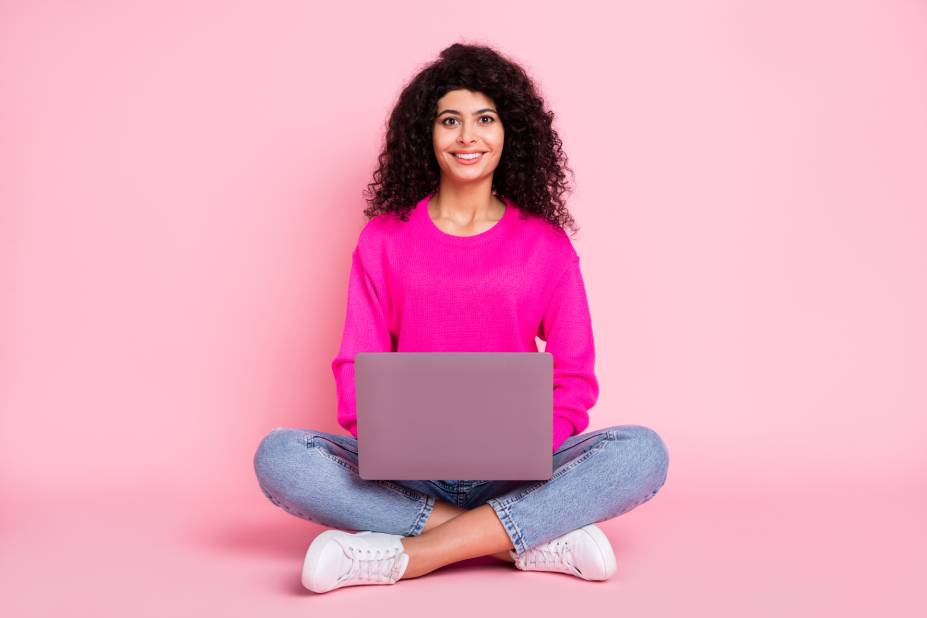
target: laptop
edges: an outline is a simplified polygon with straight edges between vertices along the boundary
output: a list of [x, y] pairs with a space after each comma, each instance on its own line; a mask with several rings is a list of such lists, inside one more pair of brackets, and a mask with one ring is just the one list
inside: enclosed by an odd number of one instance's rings
[[547, 352], [360, 352], [355, 355], [355, 377], [359, 476], [367, 480], [549, 480], [552, 474], [553, 356]]

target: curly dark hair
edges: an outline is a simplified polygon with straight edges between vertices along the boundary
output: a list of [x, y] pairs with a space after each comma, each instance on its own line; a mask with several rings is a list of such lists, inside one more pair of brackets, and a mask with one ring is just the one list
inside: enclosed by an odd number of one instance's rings
[[404, 87], [388, 120], [384, 146], [378, 157], [378, 168], [363, 195], [370, 206], [363, 212], [369, 219], [391, 211], [405, 221], [420, 199], [439, 188], [440, 170], [433, 151], [432, 134], [437, 103], [449, 90], [464, 89], [482, 93], [493, 100], [505, 130], [502, 155], [493, 175], [492, 190], [496, 195], [509, 198], [522, 210], [546, 218], [552, 225], [575, 232], [578, 228], [564, 203], [564, 194], [572, 191], [566, 177], [566, 171], [575, 181], [575, 173], [568, 167], [561, 140], [553, 127], [554, 113], [544, 109], [544, 102], [526, 71], [520, 66], [488, 46], [455, 43], [443, 50], [439, 58], [426, 66]]

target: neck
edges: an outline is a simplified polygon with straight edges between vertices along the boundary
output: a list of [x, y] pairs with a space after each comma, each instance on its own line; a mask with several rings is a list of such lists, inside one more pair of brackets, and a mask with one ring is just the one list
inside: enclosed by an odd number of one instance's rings
[[496, 219], [495, 215], [500, 209], [504, 210], [504, 204], [493, 195], [491, 189], [491, 176], [476, 183], [460, 184], [452, 184], [442, 177], [438, 188], [429, 203], [429, 209], [433, 218], [437, 217], [453, 219], [459, 221], [486, 220]]

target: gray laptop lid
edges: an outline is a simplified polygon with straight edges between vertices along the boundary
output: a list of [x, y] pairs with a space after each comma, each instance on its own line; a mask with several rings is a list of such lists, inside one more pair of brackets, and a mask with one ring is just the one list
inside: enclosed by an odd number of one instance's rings
[[359, 469], [360, 478], [370, 480], [548, 480], [552, 473], [553, 355], [546, 352], [362, 352], [355, 355], [355, 376]]

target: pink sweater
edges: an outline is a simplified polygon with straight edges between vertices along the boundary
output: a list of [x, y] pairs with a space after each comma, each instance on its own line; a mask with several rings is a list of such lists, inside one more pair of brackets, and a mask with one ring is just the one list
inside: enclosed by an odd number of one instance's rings
[[546, 342], [545, 350], [553, 355], [553, 451], [570, 435], [581, 433], [589, 424], [588, 410], [597, 402], [599, 387], [594, 371], [594, 345], [591, 320], [578, 256], [567, 234], [541, 217], [521, 211], [511, 200], [503, 198], [507, 208], [502, 218], [488, 230], [472, 236], [454, 236], [439, 230], [428, 214], [429, 195], [420, 200], [405, 222], [392, 212], [368, 220], [353, 251], [344, 328], [340, 348], [331, 365], [336, 382], [338, 423], [357, 438], [354, 374], [354, 356], [357, 352], [452, 351], [538, 351], [535, 336]]

